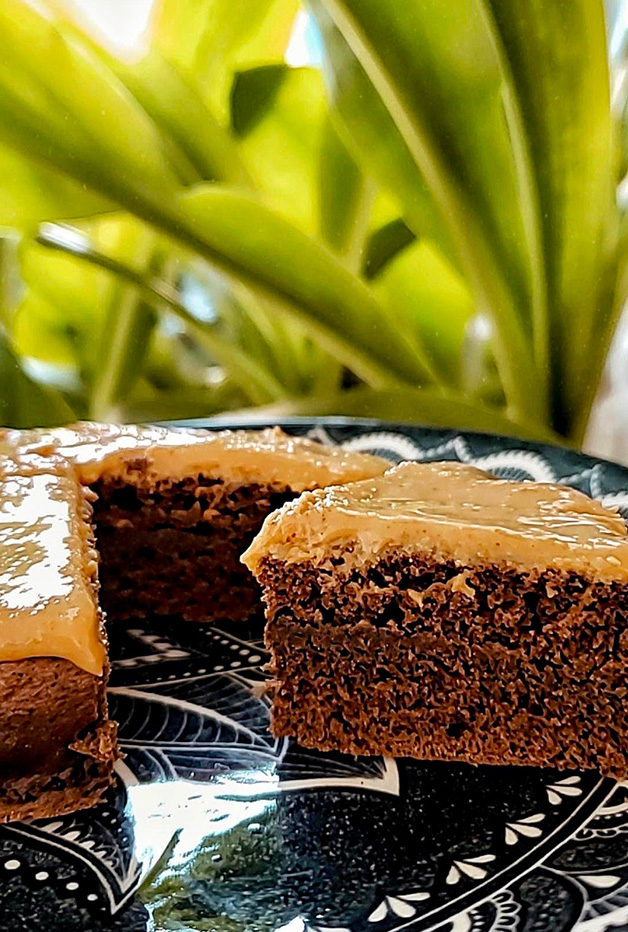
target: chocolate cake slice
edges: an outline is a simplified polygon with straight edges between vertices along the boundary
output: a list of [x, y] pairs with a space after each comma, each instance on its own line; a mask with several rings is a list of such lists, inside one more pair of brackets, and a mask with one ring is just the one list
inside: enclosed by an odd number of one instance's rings
[[71, 468], [64, 463], [30, 457], [21, 463], [4, 458], [0, 480], [0, 821], [55, 815], [94, 804], [109, 784], [116, 756], [115, 725], [108, 720], [105, 693], [107, 669], [105, 636], [97, 603], [97, 561], [91, 530], [91, 495], [80, 486]]
[[6, 431], [0, 435], [0, 820], [57, 815], [96, 803], [110, 783], [116, 755], [115, 724], [108, 720], [106, 703], [107, 657], [99, 600], [111, 621], [165, 615], [200, 621], [253, 619], [261, 610], [259, 589], [239, 558], [271, 510], [309, 488], [383, 473], [387, 464], [376, 458], [289, 437], [279, 431], [209, 432], [87, 424], [51, 431]]
[[191, 621], [246, 621], [262, 615], [259, 588], [239, 558], [259, 530], [266, 515], [304, 490], [381, 474], [389, 464], [376, 457], [346, 451], [274, 430], [221, 432], [83, 423], [54, 431], [10, 432], [4, 438], [18, 447], [22, 456], [33, 452], [60, 456], [73, 465], [81, 481], [96, 493], [94, 514], [100, 563], [101, 604], [110, 619], [146, 618], [153, 615], [178, 616]]
[[377, 478], [305, 494], [270, 517], [243, 559], [263, 586], [274, 693], [273, 728], [275, 736], [294, 736], [303, 745], [326, 750], [484, 764], [511, 764], [594, 769], [623, 780], [628, 776], [628, 539], [623, 519], [577, 491], [556, 485], [500, 481], [477, 469], [456, 463], [405, 463]]

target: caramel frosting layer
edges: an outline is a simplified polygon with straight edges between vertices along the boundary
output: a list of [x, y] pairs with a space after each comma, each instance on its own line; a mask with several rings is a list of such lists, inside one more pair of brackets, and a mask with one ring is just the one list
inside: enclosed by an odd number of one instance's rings
[[336, 483], [353, 481], [382, 474], [389, 464], [380, 458], [325, 445], [303, 438], [288, 436], [279, 429], [224, 431], [220, 432], [128, 425], [118, 426], [83, 422], [70, 427], [52, 430], [6, 431], [0, 444], [0, 452], [16, 451], [21, 458], [34, 455], [58, 455], [73, 464], [82, 482], [89, 485], [104, 477], [123, 477], [139, 468], [151, 479], [167, 478], [175, 480], [200, 473], [219, 476], [227, 481], [246, 482], [261, 481], [285, 485], [298, 492]]
[[242, 560], [254, 573], [265, 557], [290, 563], [319, 562], [343, 552], [347, 563], [370, 562], [387, 550], [401, 548], [408, 552], [428, 553], [438, 559], [455, 561], [461, 565], [507, 564], [527, 570], [553, 567], [608, 581], [628, 581], [628, 535], [622, 517], [576, 490], [559, 485], [499, 480], [472, 466], [449, 463], [404, 463], [375, 478], [306, 493], [268, 517], [259, 535], [244, 555]]
[[0, 478], [0, 660], [8, 661], [40, 656], [64, 657], [92, 674], [101, 674], [105, 660], [105, 649], [101, 636], [94, 590], [91, 580], [96, 571], [96, 555], [91, 547], [88, 508], [83, 490], [69, 467], [51, 460], [44, 462], [36, 459], [24, 464], [4, 458]]

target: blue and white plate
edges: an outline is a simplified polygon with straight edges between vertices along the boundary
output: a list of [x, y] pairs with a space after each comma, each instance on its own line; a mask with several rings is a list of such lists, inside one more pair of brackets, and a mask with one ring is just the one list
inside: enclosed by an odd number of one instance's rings
[[[444, 932], [594, 932], [628, 928], [628, 787], [590, 772], [566, 772], [508, 767], [487, 767], [319, 754], [268, 734], [269, 710], [262, 686], [266, 659], [261, 630], [145, 622], [112, 631], [111, 713], [119, 722], [124, 759], [117, 769], [118, 784], [103, 806], [69, 817], [0, 826], [0, 928], [5, 932], [44, 932], [179, 930], [222, 932], [394, 932], [440, 929]], [[451, 459], [476, 464], [506, 478], [567, 483], [628, 514], [628, 470], [566, 450], [487, 436], [343, 419], [290, 422], [285, 429], [356, 450], [375, 452], [393, 461]]]

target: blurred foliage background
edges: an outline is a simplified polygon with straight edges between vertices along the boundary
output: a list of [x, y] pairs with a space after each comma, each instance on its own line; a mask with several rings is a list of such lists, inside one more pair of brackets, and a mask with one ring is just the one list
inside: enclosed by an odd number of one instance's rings
[[2, 0], [0, 7], [0, 422], [12, 425], [54, 424], [78, 418], [131, 421], [183, 418], [254, 409], [266, 417], [294, 414], [356, 414], [581, 442], [628, 284], [626, 221], [622, 196], [626, 149], [623, 2], [593, 0], [310, 0], [307, 27], [321, 66], [293, 67], [285, 53], [306, 12], [296, 0], [156, 0], [143, 47], [123, 56], [103, 47], [59, 0]]

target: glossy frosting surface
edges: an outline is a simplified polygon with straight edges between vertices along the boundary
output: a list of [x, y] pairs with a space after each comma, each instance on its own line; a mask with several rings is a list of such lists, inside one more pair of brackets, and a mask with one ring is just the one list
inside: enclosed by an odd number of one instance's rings
[[105, 658], [105, 650], [100, 634], [98, 613], [89, 577], [95, 570], [96, 554], [91, 550], [83, 491], [69, 468], [50, 461], [45, 466], [41, 462], [20, 465], [4, 459], [0, 480], [0, 660], [7, 661], [39, 656], [62, 657], [93, 674], [101, 674]]
[[228, 480], [278, 482], [300, 491], [334, 483], [352, 481], [381, 474], [389, 465], [383, 460], [366, 454], [348, 452], [339, 447], [326, 446], [307, 439], [288, 436], [279, 429], [224, 431], [219, 432], [129, 425], [118, 426], [83, 422], [70, 427], [52, 430], [8, 431], [4, 433], [4, 444], [17, 449], [21, 456], [36, 453], [44, 455], [56, 453], [73, 464], [84, 483], [93, 483], [103, 476], [123, 476], [138, 462], [150, 477], [175, 479], [200, 473], [215, 473]]
[[349, 561], [368, 560], [391, 548], [402, 548], [410, 552], [426, 552], [440, 559], [452, 559], [461, 564], [506, 563], [525, 568], [555, 567], [605, 579], [628, 580], [628, 537], [622, 517], [576, 490], [559, 485], [499, 480], [472, 466], [448, 463], [404, 463], [376, 478], [307, 493], [267, 518], [260, 534], [244, 556], [244, 562], [254, 571], [265, 556], [289, 562], [322, 561], [333, 551], [350, 550]]

